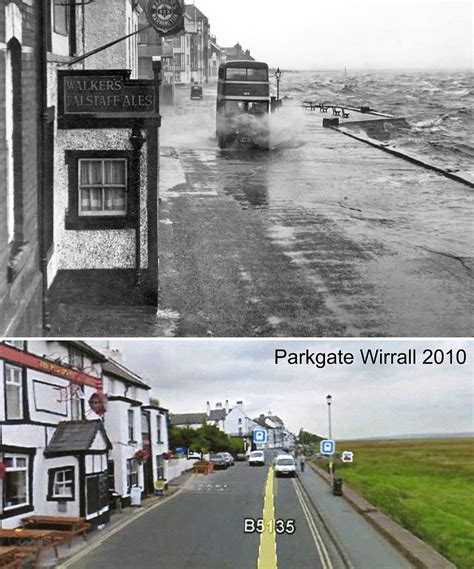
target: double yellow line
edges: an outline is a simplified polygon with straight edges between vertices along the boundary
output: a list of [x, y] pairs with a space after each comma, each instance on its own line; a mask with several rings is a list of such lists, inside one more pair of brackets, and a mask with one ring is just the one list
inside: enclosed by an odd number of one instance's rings
[[264, 505], [263, 514], [264, 530], [260, 537], [260, 542], [257, 569], [277, 569], [276, 535], [274, 530], [270, 532], [268, 528], [274, 528], [275, 519], [274, 502], [274, 482], [273, 467], [270, 467], [265, 489]]
[[[273, 468], [270, 468], [267, 479], [265, 489], [263, 516], [264, 530], [260, 537], [260, 542], [257, 569], [278, 569], [275, 524], [274, 493], [274, 475]], [[322, 537], [315, 522], [308, 506], [304, 495], [297, 480], [293, 479], [293, 484], [295, 492], [302, 509], [319, 556], [323, 569], [334, 569]], [[269, 528], [273, 528], [271, 532]]]
[[312, 536], [322, 564], [323, 569], [333, 569], [333, 566], [320, 533], [315, 523], [298, 482], [293, 478], [293, 485], [297, 496], [308, 524]]

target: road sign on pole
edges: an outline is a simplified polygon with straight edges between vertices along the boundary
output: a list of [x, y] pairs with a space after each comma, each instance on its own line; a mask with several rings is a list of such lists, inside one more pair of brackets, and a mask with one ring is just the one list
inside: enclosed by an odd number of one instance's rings
[[253, 442], [257, 444], [263, 444], [267, 443], [267, 431], [263, 429], [255, 429], [253, 432]]
[[342, 453], [341, 460], [342, 462], [347, 463], [352, 463], [354, 458], [354, 453], [350, 451], [345, 451]]
[[320, 450], [321, 454], [328, 455], [333, 455], [335, 452], [336, 448], [335, 441], [333, 440], [322, 440], [320, 443]]

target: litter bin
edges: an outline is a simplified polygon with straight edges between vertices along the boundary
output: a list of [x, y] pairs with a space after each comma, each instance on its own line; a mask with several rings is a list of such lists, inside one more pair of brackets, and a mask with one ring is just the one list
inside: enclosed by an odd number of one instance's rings
[[135, 486], [131, 488], [130, 492], [131, 502], [131, 506], [140, 507], [141, 505], [142, 495], [142, 491], [141, 487]]
[[336, 496], [342, 496], [343, 494], [343, 480], [340, 478], [334, 478], [333, 481], [332, 493]]

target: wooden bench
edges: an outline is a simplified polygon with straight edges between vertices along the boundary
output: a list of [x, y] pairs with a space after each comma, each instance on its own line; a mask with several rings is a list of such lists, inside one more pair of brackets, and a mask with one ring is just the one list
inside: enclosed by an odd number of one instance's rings
[[87, 533], [91, 526], [91, 525], [85, 518], [77, 517], [47, 516], [34, 515], [23, 518], [22, 521], [23, 525], [27, 528], [42, 529], [53, 531], [56, 536], [61, 538], [68, 543], [68, 547], [71, 547], [72, 541], [74, 537], [81, 535], [86, 542], [87, 540]]
[[325, 105], [320, 105], [320, 111], [324, 113], [327, 113], [329, 107]]
[[336, 107], [333, 107], [333, 115], [338, 116], [341, 114], [341, 110]]
[[0, 529], [0, 543], [6, 543], [14, 547], [18, 553], [16, 553], [17, 560], [21, 560], [22, 554], [33, 555], [34, 559], [34, 565], [36, 569], [39, 567], [40, 554], [46, 549], [53, 548], [57, 559], [58, 557], [58, 547], [63, 541], [62, 537], [55, 535], [54, 531], [41, 530], [33, 529], [17, 528], [15, 529]]
[[194, 473], [199, 474], [203, 474], [207, 475], [213, 473], [214, 471], [214, 466], [212, 462], [200, 462], [195, 464], [194, 469]]
[[0, 547], [0, 569], [19, 569], [23, 564], [24, 560], [26, 556], [21, 554], [18, 547], [6, 546], [8, 547]]
[[312, 101], [303, 101], [303, 108], [307, 110], [314, 111], [315, 109], [320, 107], [321, 106], [317, 103]]
[[350, 113], [345, 111], [344, 108], [341, 109], [342, 113], [342, 118], [349, 118], [350, 114]]

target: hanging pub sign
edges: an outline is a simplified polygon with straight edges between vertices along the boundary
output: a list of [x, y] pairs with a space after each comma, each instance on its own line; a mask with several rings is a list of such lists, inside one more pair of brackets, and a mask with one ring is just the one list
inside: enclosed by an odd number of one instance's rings
[[154, 29], [162, 35], [175, 35], [184, 30], [184, 18], [185, 8], [183, 0], [149, 0], [146, 9], [147, 19]]
[[159, 121], [159, 97], [157, 84], [154, 80], [136, 79], [130, 79], [130, 70], [58, 70], [58, 128], [91, 128], [129, 127], [132, 120], [141, 119], [149, 121]]
[[96, 414], [100, 416], [104, 415], [107, 409], [107, 398], [103, 392], [98, 391], [93, 393], [89, 399], [88, 403], [91, 410]]

